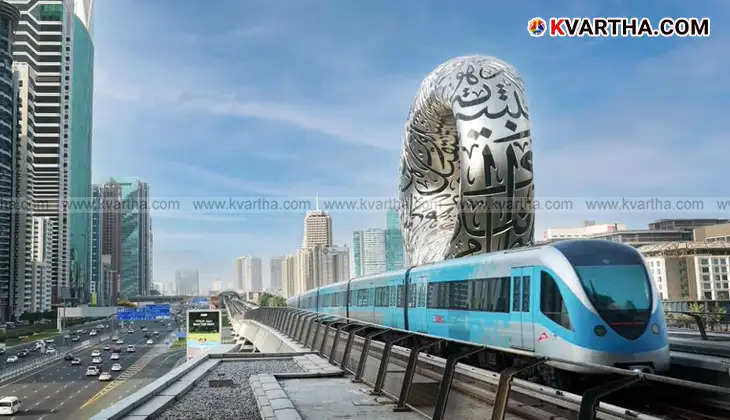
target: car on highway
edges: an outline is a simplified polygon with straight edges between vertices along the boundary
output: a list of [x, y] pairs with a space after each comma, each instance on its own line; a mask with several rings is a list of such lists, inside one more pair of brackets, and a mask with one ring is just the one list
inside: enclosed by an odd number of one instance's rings
[[96, 349], [92, 351], [91, 355], [92, 357], [96, 357], [101, 356], [101, 351], [100, 351], [97, 349]]
[[117, 363], [114, 363], [111, 368], [111, 371], [121, 371], [122, 369], [122, 368], [121, 364]]
[[72, 336], [71, 341], [74, 342], [78, 342], [80, 339], [80, 337], [78, 336]]
[[71, 365], [76, 366], [81, 364], [81, 360], [78, 358], [76, 357], [71, 360]]
[[97, 331], [96, 330], [92, 330], [89, 332], [89, 336], [95, 336], [97, 335]]
[[118, 353], [112, 353], [110, 359], [111, 360], [119, 360], [120, 358], [120, 354]]
[[48, 347], [45, 353], [48, 354], [56, 354], [56, 349], [53, 347]]
[[12, 396], [7, 396], [0, 399], [0, 415], [12, 415], [20, 411], [21, 407], [21, 402], [18, 397]]
[[153, 335], [158, 336], [159, 336], [160, 333], [158, 331], [154, 331], [153, 334]]
[[141, 331], [142, 330], [144, 332], [148, 331], [147, 327], [142, 327]]
[[86, 376], [95, 376], [99, 375], [100, 372], [98, 367], [96, 366], [89, 366], [88, 368], [87, 366]]
[[150, 345], [155, 343], [154, 342], [152, 339], [148, 339], [146, 342], [146, 344]]
[[65, 361], [69, 361], [73, 359], [74, 358], [72, 354], [71, 353], [67, 353], [64, 355], [64, 359]]
[[116, 340], [116, 344], [124, 344], [124, 340], [120, 338]]
[[115, 353], [120, 353], [121, 351], [121, 346], [117, 345], [114, 345], [112, 348], [112, 352]]
[[136, 348], [135, 346], [130, 344], [129, 346], [128, 344], [126, 351], [129, 353], [136, 352]]
[[132, 329], [130, 329], [126, 332], [129, 334], [133, 334], [135, 331]]
[[105, 345], [103, 348], [104, 351], [109, 351], [111, 350], [111, 346], [109, 345]]
[[110, 381], [112, 378], [110, 373], [108, 372], [102, 372], [99, 376], [99, 380], [102, 381]]
[[6, 363], [14, 363], [18, 362], [18, 357], [15, 355], [11, 355], [6, 359]]
[[69, 339], [72, 337], [68, 334], [66, 334], [62, 337], [65, 339]]
[[0, 355], [5, 354], [6, 352], [6, 351], [5, 347], [0, 347]]
[[50, 339], [46, 339], [45, 342], [48, 344], [52, 344], [56, 341], [54, 339], [48, 338]]
[[119, 337], [115, 335], [116, 336], [113, 336], [111, 340], [114, 341], [120, 340], [119, 339]]
[[97, 364], [102, 364], [103, 362], [102, 358], [100, 357], [93, 357], [92, 359], [92, 363]]
[[28, 351], [24, 349], [16, 353], [16, 357], [17, 356], [21, 358], [28, 356], [29, 352]]
[[88, 332], [84, 329], [82, 329], [78, 332], [81, 334], [85, 334]]

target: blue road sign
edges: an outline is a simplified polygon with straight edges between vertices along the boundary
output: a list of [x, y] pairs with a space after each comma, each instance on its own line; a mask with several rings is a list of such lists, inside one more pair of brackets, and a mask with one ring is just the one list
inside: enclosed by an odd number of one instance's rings
[[163, 304], [161, 305], [148, 305], [141, 308], [118, 308], [117, 315], [118, 320], [123, 321], [156, 320], [155, 319], [170, 319], [170, 304]]

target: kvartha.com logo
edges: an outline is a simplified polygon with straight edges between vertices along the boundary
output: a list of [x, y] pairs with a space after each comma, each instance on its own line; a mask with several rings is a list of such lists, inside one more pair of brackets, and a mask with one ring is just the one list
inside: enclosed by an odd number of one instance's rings
[[527, 29], [531, 36], [536, 37], [540, 37], [544, 35], [546, 28], [546, 21], [539, 17], [534, 17], [528, 21]]
[[531, 37], [541, 37], [547, 33], [551, 37], [668, 37], [676, 36], [681, 37], [710, 37], [710, 18], [706, 17], [700, 18], [693, 17], [689, 18], [682, 17], [676, 18], [665, 17], [659, 20], [656, 26], [649, 18], [625, 17], [552, 17], [546, 20], [540, 17], [534, 17], [528, 21], [527, 30]]

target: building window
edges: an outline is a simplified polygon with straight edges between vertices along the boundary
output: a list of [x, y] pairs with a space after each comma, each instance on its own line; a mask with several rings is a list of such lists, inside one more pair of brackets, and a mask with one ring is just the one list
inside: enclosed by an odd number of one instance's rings
[[707, 265], [709, 262], [707, 258], [702, 258], [701, 257], [700, 262], [702, 265]]
[[703, 273], [709, 273], [709, 267], [701, 267]]

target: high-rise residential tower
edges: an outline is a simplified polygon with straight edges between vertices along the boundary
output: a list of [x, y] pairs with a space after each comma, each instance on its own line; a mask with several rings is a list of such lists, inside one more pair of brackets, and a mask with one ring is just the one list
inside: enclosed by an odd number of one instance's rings
[[286, 257], [284, 256], [279, 256], [270, 258], [270, 284], [269, 286], [271, 290], [278, 291], [282, 290], [282, 263]]
[[[70, 194], [69, 180], [71, 155], [71, 98], [74, 13], [72, 0], [7, 0], [19, 9], [20, 16], [13, 44], [13, 57], [15, 62], [27, 64], [29, 71], [29, 88], [33, 91], [26, 102], [19, 104], [21, 108], [30, 108], [33, 115], [33, 123], [28, 131], [30, 152], [28, 158], [32, 161], [33, 169], [32, 187], [34, 204], [38, 210], [34, 212], [34, 216], [49, 217], [53, 226], [51, 234], [52, 247], [51, 258], [51, 269], [53, 304], [73, 296], [69, 277], [69, 215], [64, 206]], [[28, 230], [27, 221], [23, 229]]]
[[318, 210], [308, 211], [304, 219], [304, 231], [302, 248], [309, 248], [317, 245], [324, 246], [332, 246], [332, 224], [330, 216], [324, 211]]
[[[0, 199], [3, 203], [3, 208], [8, 209], [5, 205], [10, 203], [14, 195], [14, 179], [15, 173], [13, 160], [16, 131], [17, 86], [14, 81], [12, 48], [14, 36], [14, 31], [19, 21], [19, 12], [15, 7], [0, 0], [0, 151]], [[26, 300], [23, 295], [17, 296], [13, 273], [13, 217], [11, 212], [3, 211], [0, 215], [0, 321], [6, 321], [14, 310], [14, 302]]]
[[262, 291], [262, 282], [261, 259], [257, 257], [249, 256], [243, 256], [236, 259], [235, 263], [236, 265], [235, 270], [237, 275], [236, 284], [237, 289], [244, 292], [258, 292]]
[[109, 304], [106, 294], [107, 287], [103, 284], [105, 280], [103, 272], [103, 264], [102, 260], [103, 246], [103, 218], [103, 188], [99, 185], [92, 185], [91, 201], [92, 205], [90, 217], [91, 221], [91, 237], [89, 255], [90, 281], [90, 303], [94, 305], [104, 306]]
[[175, 280], [176, 294], [182, 296], [197, 296], [200, 294], [199, 281], [199, 274], [198, 270], [177, 270], [175, 274]]

